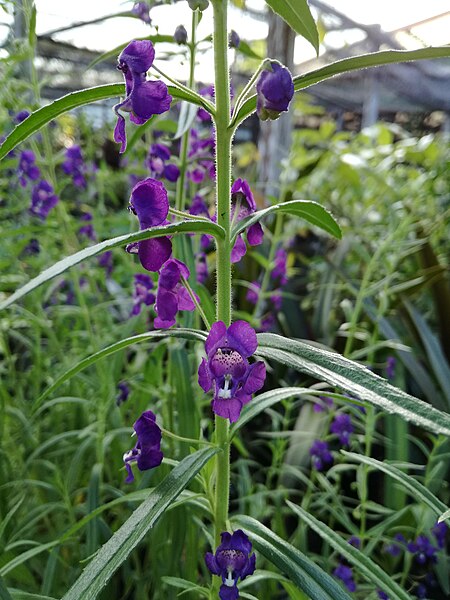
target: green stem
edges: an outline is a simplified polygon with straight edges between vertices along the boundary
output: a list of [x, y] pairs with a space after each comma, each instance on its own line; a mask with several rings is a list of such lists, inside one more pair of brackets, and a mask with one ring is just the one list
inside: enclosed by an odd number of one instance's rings
[[[232, 134], [229, 130], [230, 110], [230, 88], [228, 62], [227, 0], [212, 0], [214, 15], [214, 32], [215, 94], [216, 103], [215, 118], [216, 142], [216, 199], [217, 221], [225, 230], [225, 239], [216, 241], [217, 253], [217, 276], [216, 317], [229, 327], [232, 317], [231, 302], [231, 254], [230, 231], [231, 195], [231, 146]], [[217, 455], [216, 465], [214, 521], [216, 546], [220, 543], [220, 533], [226, 530], [228, 515], [230, 476], [230, 447], [228, 437], [228, 421], [216, 415], [215, 420], [215, 440], [217, 445], [224, 450]], [[214, 584], [216, 589], [220, 583], [218, 579]]]
[[188, 292], [193, 302], [203, 321], [208, 330], [212, 327], [202, 308], [198, 301], [196, 296], [189, 283], [185, 277], [181, 276], [182, 283]]

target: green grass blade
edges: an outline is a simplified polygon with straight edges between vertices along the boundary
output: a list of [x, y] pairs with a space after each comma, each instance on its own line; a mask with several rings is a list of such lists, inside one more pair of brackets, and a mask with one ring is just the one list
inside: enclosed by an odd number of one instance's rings
[[412, 597], [404, 590], [386, 573], [374, 562], [361, 551], [350, 544], [337, 533], [322, 522], [318, 520], [302, 508], [287, 500], [289, 507], [308, 525], [350, 563], [357, 568], [358, 573], [374, 584], [378, 588], [388, 594], [390, 600], [412, 600]]
[[[354, 57], [347, 58], [334, 62], [329, 65], [319, 68], [298, 76], [294, 78], [294, 87], [297, 92], [310, 86], [340, 74], [356, 70], [396, 63], [400, 63], [426, 59], [444, 58], [450, 56], [450, 46], [438, 46], [409, 51], [390, 50], [371, 53]], [[256, 110], [256, 94], [244, 102], [235, 119], [235, 123], [239, 123]]]
[[4, 309], [29, 293], [41, 285], [61, 274], [73, 266], [87, 259], [111, 249], [117, 247], [130, 243], [152, 238], [183, 233], [208, 233], [216, 237], [223, 238], [224, 234], [223, 228], [216, 224], [211, 222], [195, 220], [191, 220], [184, 222], [176, 223], [172, 225], [161, 226], [119, 236], [88, 247], [76, 253], [57, 262], [24, 285], [20, 288], [4, 301], [0, 303], [0, 310]]
[[373, 458], [347, 451], [340, 450], [347, 458], [367, 465], [375, 469], [382, 471], [400, 483], [403, 488], [407, 490], [409, 494], [413, 497], [415, 501], [419, 500], [428, 506], [438, 516], [447, 510], [447, 506], [442, 502], [430, 491], [422, 484], [396, 467], [388, 463], [379, 461]]
[[45, 551], [50, 549], [59, 544], [58, 540], [36, 546], [26, 551], [15, 557], [7, 563], [1, 566], [0, 571], [0, 577], [2, 577], [14, 569], [18, 566], [26, 562], [32, 558]]
[[134, 511], [130, 517], [97, 553], [71, 588], [64, 596], [63, 600], [78, 600], [83, 597], [93, 600], [108, 582], [114, 573], [157, 521], [169, 506], [188, 485], [193, 478], [202, 468], [219, 450], [215, 448], [207, 448], [198, 451], [188, 456], [176, 466], [168, 476], [152, 491], [147, 499]]
[[310, 600], [351, 600], [349, 594], [328, 574], [293, 546], [278, 536], [269, 529], [251, 517], [239, 515], [231, 519], [247, 533], [256, 550], [262, 554], [294, 583], [301, 590], [306, 593]]
[[2, 578], [0, 576], [0, 600], [13, 600]]
[[318, 227], [337, 238], [340, 239], [342, 235], [340, 228], [330, 213], [322, 206], [316, 202], [303, 200], [292, 200], [263, 209], [258, 211], [246, 219], [241, 220], [232, 231], [232, 243], [235, 241], [236, 237], [250, 226], [270, 214], [280, 212], [301, 218]]
[[157, 339], [163, 339], [167, 337], [172, 337], [200, 341], [205, 341], [207, 333], [198, 330], [183, 328], [178, 329], [158, 330], [148, 332], [123, 339], [85, 358], [63, 373], [36, 399], [33, 409], [37, 410], [48, 396], [63, 383], [81, 371], [94, 364], [98, 361], [134, 344]]
[[274, 360], [342, 389], [356, 397], [390, 413], [396, 414], [404, 419], [431, 431], [450, 436], [450, 415], [436, 409], [424, 402], [391, 385], [387, 381], [373, 373], [363, 366], [345, 358], [339, 354], [298, 340], [291, 340], [275, 334], [262, 333], [257, 335], [259, 343], [257, 354], [269, 360]]

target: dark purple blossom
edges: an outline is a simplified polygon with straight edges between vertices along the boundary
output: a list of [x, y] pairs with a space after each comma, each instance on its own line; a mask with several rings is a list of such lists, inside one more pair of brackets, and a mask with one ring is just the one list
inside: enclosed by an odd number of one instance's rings
[[278, 311], [280, 311], [282, 306], [282, 297], [281, 293], [277, 292], [273, 292], [270, 297], [271, 302], [274, 308]]
[[443, 522], [434, 524], [432, 529], [432, 533], [435, 538], [439, 549], [445, 548], [446, 544], [446, 539], [448, 530], [448, 526]]
[[333, 575], [340, 579], [344, 584], [348, 591], [352, 592], [356, 592], [356, 586], [355, 582], [353, 578], [353, 573], [350, 567], [341, 563], [333, 570]]
[[25, 150], [20, 153], [18, 168], [18, 174], [20, 185], [24, 188], [27, 184], [28, 180], [32, 181], [36, 181], [40, 176], [40, 170], [35, 163], [36, 160], [34, 152], [30, 150]]
[[120, 153], [124, 152], [126, 148], [126, 137], [125, 120], [119, 109], [130, 113], [130, 120], [137, 124], [143, 124], [155, 114], [160, 114], [169, 110], [172, 98], [169, 94], [166, 84], [161, 81], [146, 81], [146, 73], [153, 63], [155, 53], [152, 42], [148, 40], [134, 40], [120, 53], [118, 60], [118, 69], [122, 71], [125, 80], [126, 90], [126, 97], [124, 101], [114, 106], [118, 120], [114, 132], [114, 140], [121, 144]]
[[274, 280], [278, 280], [280, 285], [284, 285], [288, 282], [287, 273], [287, 254], [283, 248], [279, 248], [275, 254], [274, 263], [274, 267], [271, 274], [271, 278]]
[[381, 590], [377, 590], [377, 594], [379, 599], [382, 600], [389, 600], [389, 596], [383, 591]]
[[395, 375], [395, 371], [396, 361], [395, 357], [391, 356], [389, 356], [388, 358], [387, 356], [386, 367], [386, 376], [390, 379], [394, 379]]
[[404, 548], [406, 543], [406, 539], [404, 537], [401, 533], [397, 533], [394, 537], [392, 543], [385, 545], [385, 551], [392, 556], [396, 557], [396, 556], [400, 555]]
[[214, 398], [212, 402], [212, 409], [216, 414], [233, 422], [237, 421], [243, 406], [251, 400], [252, 394], [259, 390], [264, 384], [266, 373], [265, 365], [261, 360], [250, 365], [248, 358], [257, 350], [257, 340], [255, 331], [246, 321], [237, 321], [227, 328], [221, 320], [213, 324], [205, 343], [207, 359], [203, 358], [198, 371], [198, 383], [206, 393], [214, 386]]
[[[131, 211], [139, 218], [140, 229], [145, 229], [163, 224], [166, 220], [168, 214], [169, 206], [167, 192], [162, 182], [156, 180], [151, 178], [148, 178], [135, 185], [131, 193], [129, 206]], [[170, 239], [166, 236], [160, 236], [162, 237], [145, 240], [135, 243], [129, 244], [126, 249], [129, 253], [138, 253], [141, 264], [144, 268], [150, 271], [158, 271], [170, 256], [172, 249], [172, 245]]]
[[414, 559], [418, 564], [423, 565], [437, 562], [436, 552], [437, 554], [437, 549], [431, 542], [427, 536], [423, 535], [419, 535], [415, 541], [416, 542], [408, 542], [406, 546], [408, 551], [414, 555]]
[[257, 93], [257, 114], [261, 120], [273, 120], [278, 118], [281, 112], [287, 111], [294, 92], [294, 86], [291, 74], [287, 68], [276, 62], [272, 61], [262, 72], [259, 77], [256, 87]]
[[134, 448], [128, 452], [124, 454], [123, 459], [128, 475], [125, 482], [130, 483], [134, 481], [134, 475], [131, 467], [131, 463], [136, 462], [139, 470], [142, 471], [150, 469], [160, 465], [163, 459], [163, 455], [160, 449], [162, 433], [156, 422], [156, 418], [153, 412], [149, 410], [142, 413], [133, 426], [137, 436], [137, 442]]
[[84, 224], [79, 228], [78, 233], [83, 236], [85, 236], [89, 239], [93, 241], [96, 239], [96, 235], [94, 229], [92, 221], [93, 219], [92, 214], [88, 212], [81, 214], [80, 219]]
[[203, 251], [196, 254], [196, 272], [197, 280], [200, 284], [204, 284], [208, 278], [208, 268], [206, 255]]
[[117, 389], [118, 387], [118, 393], [116, 397], [116, 405], [119, 406], [125, 402], [127, 401], [130, 391], [129, 385], [124, 381], [120, 381], [118, 384]]
[[327, 441], [315, 440], [309, 450], [309, 454], [311, 455], [313, 467], [319, 471], [322, 471], [333, 464], [333, 457], [329, 449]]
[[151, 24], [151, 20], [149, 12], [149, 5], [145, 2], [136, 2], [133, 7], [131, 11], [132, 13], [140, 19], [147, 24]]
[[24, 121], [29, 115], [30, 117], [30, 112], [27, 110], [21, 110], [14, 116], [14, 120], [13, 118], [15, 124], [18, 124]]
[[74, 185], [79, 188], [86, 188], [86, 181], [85, 174], [86, 168], [82, 154], [81, 149], [78, 145], [74, 145], [66, 149], [65, 155], [65, 159], [61, 166], [64, 172], [72, 177]]
[[165, 164], [170, 159], [171, 155], [170, 149], [161, 143], [151, 144], [147, 160], [147, 164], [153, 177], [159, 178], [164, 177], [169, 181], [176, 182], [180, 174], [180, 170], [178, 166], [174, 164]]
[[236, 31], [235, 30], [231, 30], [229, 34], [229, 44], [230, 48], [234, 48], [236, 49], [239, 47], [240, 43], [240, 38]]
[[106, 251], [98, 257], [98, 263], [100, 267], [105, 269], [107, 277], [111, 275], [113, 268], [113, 258], [112, 251]]
[[51, 209], [55, 207], [59, 200], [55, 194], [53, 188], [50, 183], [45, 180], [41, 180], [32, 190], [31, 204], [29, 209], [32, 214], [44, 220], [46, 219]]
[[195, 309], [195, 304], [186, 288], [183, 284], [183, 279], [187, 280], [190, 274], [189, 270], [184, 263], [176, 259], [170, 259], [162, 267], [159, 278], [155, 309], [157, 316], [154, 321], [155, 327], [164, 329], [169, 328], [176, 323], [176, 315], [179, 310], [184, 310], [191, 311]]
[[186, 28], [182, 25], [178, 25], [174, 33], [174, 41], [179, 45], [188, 43], [187, 42], [187, 38], [188, 36]]
[[255, 281], [250, 284], [250, 286], [247, 291], [246, 296], [247, 301], [254, 305], [256, 305], [258, 301], [259, 296], [261, 289], [261, 285], [262, 284], [257, 281]]
[[[233, 184], [231, 190], [231, 197], [232, 207], [231, 212], [232, 220], [240, 221], [242, 219], [247, 217], [256, 211], [256, 204], [248, 182], [238, 177]], [[263, 240], [263, 232], [261, 224], [258, 221], [249, 227], [246, 234], [248, 243], [252, 246], [261, 244]], [[237, 238], [231, 253], [231, 261], [234, 263], [238, 262], [246, 253], [246, 245], [240, 234]]]
[[354, 428], [352, 424], [351, 419], [349, 415], [344, 413], [338, 413], [334, 418], [330, 426], [330, 432], [335, 434], [339, 437], [339, 442], [344, 446], [350, 446], [350, 435], [354, 432]]
[[135, 274], [134, 277], [133, 304], [131, 316], [135, 316], [140, 314], [142, 305], [149, 306], [155, 303], [155, 296], [152, 292], [153, 286], [153, 281], [147, 274]]
[[324, 412], [326, 408], [331, 409], [334, 405], [334, 403], [332, 398], [326, 397], [319, 397], [319, 402], [315, 403], [313, 406], [314, 411], [317, 412]]
[[361, 541], [359, 537], [355, 536], [351, 536], [348, 540], [348, 543], [354, 547], [359, 549], [361, 545]]
[[276, 319], [273, 313], [268, 313], [261, 319], [260, 330], [261, 332], [265, 332], [269, 331], [274, 327], [276, 320]]
[[199, 216], [197, 215], [205, 216], [210, 218], [208, 207], [203, 198], [203, 197], [198, 194], [196, 194], [192, 200], [189, 212], [192, 215]]
[[178, 166], [172, 163], [172, 164], [165, 165], [163, 173], [165, 178], [169, 181], [172, 182], [176, 182], [178, 179], [180, 175], [180, 170]]
[[221, 535], [221, 543], [216, 550], [214, 555], [210, 552], [206, 553], [205, 558], [206, 565], [212, 574], [220, 576], [223, 582], [220, 588], [219, 595], [220, 600], [235, 600], [239, 598], [239, 591], [237, 587], [238, 579], [242, 580], [253, 573], [255, 569], [256, 559], [255, 553], [251, 554], [252, 550], [252, 545], [247, 536], [243, 531], [239, 529], [232, 534], [224, 531]]

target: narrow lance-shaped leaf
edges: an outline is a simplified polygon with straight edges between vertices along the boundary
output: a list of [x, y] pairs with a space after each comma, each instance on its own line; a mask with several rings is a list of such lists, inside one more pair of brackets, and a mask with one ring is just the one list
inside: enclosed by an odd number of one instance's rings
[[274, 12], [278, 14], [294, 31], [303, 37], [312, 44], [317, 54], [319, 51], [319, 37], [317, 28], [309, 7], [307, 0], [266, 0], [266, 2]]
[[76, 253], [57, 262], [24, 285], [4, 301], [0, 303], [0, 310], [4, 309], [41, 285], [66, 271], [71, 267], [91, 257], [116, 247], [130, 243], [152, 238], [183, 233], [208, 233], [217, 238], [223, 239], [224, 235], [224, 231], [222, 227], [214, 223], [204, 220], [189, 220], [189, 221], [147, 229], [109, 239], [84, 249]]
[[404, 473], [395, 466], [388, 463], [379, 461], [370, 457], [342, 450], [340, 451], [348, 458], [367, 465], [383, 472], [397, 481], [401, 484], [403, 488], [407, 490], [415, 500], [419, 500], [428, 506], [437, 516], [447, 510], [447, 506], [437, 498], [434, 494], [418, 481], [412, 477]]
[[[450, 57], [450, 46], [438, 46], [409, 51], [390, 50], [371, 53], [354, 57], [346, 58], [332, 63], [323, 67], [305, 73], [294, 78], [294, 87], [295, 91], [299, 91], [319, 82], [350, 71], [396, 63], [408, 62], [418, 60], [441, 58]], [[247, 99], [239, 111], [235, 118], [233, 127], [241, 122], [256, 110], [256, 105], [257, 97], [254, 95]]]
[[340, 228], [330, 213], [322, 206], [316, 202], [304, 200], [294, 200], [277, 204], [261, 210], [242, 220], [234, 227], [232, 234], [232, 243], [235, 241], [237, 236], [253, 224], [270, 214], [280, 212], [305, 219], [305, 220], [329, 233], [338, 239], [342, 236]]
[[251, 517], [240, 515], [231, 520], [248, 533], [249, 538], [257, 551], [262, 554], [283, 573], [288, 576], [290, 580], [312, 600], [350, 600], [349, 594], [328, 574], [293, 546], [278, 536], [269, 529]]
[[[123, 83], [118, 83], [114, 84], [106, 84], [70, 93], [35, 111], [26, 119], [16, 126], [4, 141], [0, 147], [0, 160], [2, 159], [19, 144], [35, 133], [48, 123], [60, 115], [81, 106], [101, 100], [123, 96], [125, 91], [125, 87]], [[169, 93], [175, 98], [193, 103], [208, 110], [208, 106], [204, 102], [200, 95], [193, 92], [189, 93], [174, 86], [168, 86]]]
[[114, 573], [127, 558], [132, 551], [155, 524], [169, 506], [175, 499], [189, 484], [192, 479], [201, 469], [219, 450], [215, 448], [206, 448], [198, 451], [190, 455], [180, 462], [162, 482], [152, 491], [147, 499], [133, 512], [131, 516], [100, 549], [71, 588], [64, 596], [63, 600], [77, 600], [84, 598], [95, 599], [104, 586], [108, 583]]
[[359, 574], [372, 583], [387, 594], [391, 600], [412, 600], [412, 597], [395, 582], [390, 575], [385, 572], [372, 560], [361, 551], [356, 548], [343, 539], [340, 535], [299, 506], [287, 500], [289, 507], [308, 525], [347, 560], [351, 564], [357, 568]]
[[422, 401], [391, 385], [384, 379], [376, 375], [363, 366], [336, 353], [298, 340], [291, 340], [275, 334], [262, 333], [257, 335], [259, 344], [257, 354], [269, 360], [275, 360], [318, 379], [344, 390], [352, 396], [368, 402], [381, 409], [390, 413], [394, 413], [405, 419], [434, 432], [450, 435], [450, 415], [442, 412]]

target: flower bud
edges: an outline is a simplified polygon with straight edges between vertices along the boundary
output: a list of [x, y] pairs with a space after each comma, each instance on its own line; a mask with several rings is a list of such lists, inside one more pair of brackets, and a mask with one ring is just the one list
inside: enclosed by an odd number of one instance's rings
[[179, 45], [188, 43], [187, 42], [187, 32], [186, 28], [182, 25], [178, 25], [176, 29], [174, 35], [174, 41]]
[[207, 0], [187, 0], [190, 7], [193, 11], [199, 9], [197, 10], [204, 11], [209, 5], [209, 1]]
[[288, 69], [277, 62], [272, 61], [261, 74], [256, 85], [257, 95], [257, 114], [261, 120], [274, 120], [278, 118], [281, 112], [287, 111], [294, 92], [294, 86], [292, 76]]

